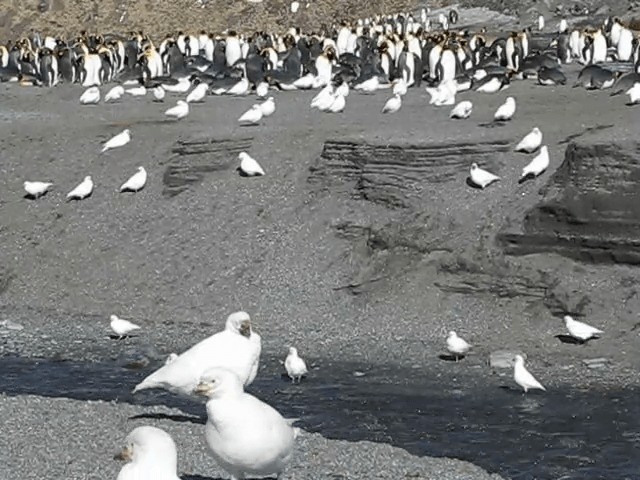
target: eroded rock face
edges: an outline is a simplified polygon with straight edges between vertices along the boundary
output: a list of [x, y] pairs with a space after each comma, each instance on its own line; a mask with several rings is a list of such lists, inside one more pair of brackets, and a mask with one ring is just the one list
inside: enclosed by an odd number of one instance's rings
[[506, 253], [514, 255], [547, 252], [553, 252], [583, 261], [596, 262], [640, 264], [640, 147], [637, 142], [615, 144], [569, 144], [566, 151], [564, 162], [553, 175], [545, 188], [543, 201], [527, 213], [520, 228], [516, 226], [498, 235], [498, 239], [503, 245]]

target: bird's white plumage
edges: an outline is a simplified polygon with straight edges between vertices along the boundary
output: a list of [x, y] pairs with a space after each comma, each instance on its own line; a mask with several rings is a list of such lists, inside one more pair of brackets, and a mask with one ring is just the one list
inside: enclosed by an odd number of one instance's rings
[[465, 119], [469, 117], [472, 112], [473, 106], [471, 101], [466, 100], [458, 103], [452, 110], [450, 114], [450, 118], [459, 119]]
[[525, 393], [530, 389], [535, 389], [546, 390], [534, 377], [526, 368], [524, 364], [524, 358], [520, 355], [515, 355], [514, 372], [514, 379], [517, 384], [522, 387]]
[[311, 108], [315, 108], [321, 111], [324, 111], [329, 108], [329, 107], [333, 101], [333, 88], [332, 84], [328, 84], [313, 98], [310, 104]]
[[141, 328], [141, 327], [127, 320], [119, 318], [117, 315], [113, 314], [110, 317], [110, 326], [115, 334], [122, 338], [132, 332]]
[[94, 186], [91, 176], [86, 176], [81, 183], [77, 185], [74, 189], [69, 192], [66, 197], [67, 200], [81, 200], [87, 197], [92, 193]]
[[26, 193], [31, 196], [37, 199], [38, 198], [45, 194], [48, 190], [53, 184], [52, 182], [32, 181], [24, 181], [23, 186]]
[[394, 81], [392, 91], [393, 95], [397, 94], [402, 96], [406, 95], [407, 91], [407, 84], [402, 77]]
[[239, 152], [238, 159], [240, 160], [240, 164], [239, 168], [245, 175], [250, 176], [261, 176], [266, 174], [263, 169], [257, 161], [245, 152]]
[[178, 82], [174, 84], [170, 84], [166, 83], [160, 86], [166, 91], [174, 93], [186, 93], [191, 87], [191, 83], [189, 79], [184, 77], [178, 79]]
[[332, 102], [326, 112], [335, 113], [340, 113], [344, 111], [346, 104], [346, 99], [343, 95], [338, 92], [337, 91], [333, 98]]
[[241, 125], [255, 125], [259, 123], [263, 116], [262, 110], [259, 104], [254, 104], [251, 108], [241, 115], [238, 121]]
[[268, 95], [269, 89], [269, 84], [266, 82], [261, 82], [257, 85], [256, 90], [256, 94], [258, 98], [264, 98]]
[[426, 91], [430, 94], [431, 98], [429, 103], [436, 106], [453, 105], [455, 104], [455, 98], [457, 91], [457, 86], [455, 80], [449, 79], [442, 82], [436, 87], [426, 87]]
[[140, 190], [145, 186], [147, 179], [147, 173], [145, 169], [140, 165], [137, 172], [132, 175], [120, 188], [120, 192], [129, 191], [136, 192]]
[[538, 149], [541, 145], [543, 136], [541, 132], [538, 127], [534, 127], [531, 132], [526, 135], [517, 145], [515, 148], [515, 151], [522, 152], [531, 153]]
[[483, 189], [492, 183], [496, 181], [500, 180], [500, 177], [485, 170], [481, 168], [475, 163], [473, 163], [470, 168], [470, 178], [473, 184]]
[[515, 113], [516, 109], [516, 103], [514, 97], [508, 97], [505, 101], [497, 110], [494, 115], [494, 120], [499, 121], [507, 121], [511, 119]]
[[160, 85], [156, 86], [153, 90], [154, 99], [159, 102], [164, 100], [166, 94], [164, 88]]
[[125, 92], [133, 96], [145, 96], [147, 92], [147, 90], [145, 86], [141, 86], [132, 88], [124, 90], [127, 91]]
[[80, 103], [84, 105], [93, 104], [97, 104], [100, 100], [100, 91], [97, 85], [89, 88], [81, 95], [80, 99]]
[[502, 80], [497, 77], [493, 77], [489, 79], [479, 87], [475, 90], [478, 92], [491, 94], [500, 91], [504, 86]]
[[208, 398], [206, 406], [208, 419], [205, 428], [205, 437], [210, 452], [220, 467], [237, 479], [274, 475], [278, 478], [292, 458], [295, 441], [299, 430], [291, 425], [281, 414], [272, 407], [253, 396], [244, 392], [242, 384], [234, 374], [223, 368], [215, 368], [206, 370], [194, 392]]
[[370, 93], [374, 92], [379, 89], [380, 83], [378, 76], [376, 74], [370, 78], [354, 86], [354, 90], [361, 91], [366, 93]]
[[206, 96], [209, 87], [207, 83], [200, 83], [186, 96], [186, 102], [189, 103], [201, 102]]
[[567, 329], [570, 335], [574, 338], [582, 341], [586, 341], [599, 335], [605, 332], [589, 325], [583, 322], [574, 320], [571, 316], [567, 315], [563, 318]]
[[245, 386], [253, 382], [257, 373], [261, 348], [261, 339], [259, 335], [251, 330], [250, 316], [245, 312], [237, 312], [232, 314], [227, 318], [225, 329], [203, 340], [181, 354], [171, 363], [162, 367], [147, 377], [134, 388], [133, 392], [151, 388], [162, 388], [178, 394], [190, 396], [203, 373], [210, 368], [217, 367], [224, 367], [234, 372]]
[[129, 143], [131, 139], [130, 129], [125, 129], [120, 133], [116, 135], [106, 142], [103, 145], [101, 152], [102, 154], [108, 150], [121, 147]]
[[349, 84], [347, 82], [343, 82], [335, 88], [335, 93], [341, 95], [346, 98], [349, 94], [350, 90]]
[[463, 339], [458, 336], [455, 331], [449, 331], [446, 341], [447, 346], [447, 350], [455, 356], [457, 361], [459, 356], [464, 355], [469, 350], [471, 346]]
[[301, 378], [308, 373], [307, 369], [306, 364], [303, 359], [299, 356], [296, 348], [290, 346], [289, 352], [285, 360], [284, 365], [288, 376], [291, 378], [292, 382], [296, 381], [300, 382]]
[[117, 480], [180, 480], [177, 474], [177, 451], [175, 443], [169, 434], [158, 428], [150, 426], [142, 426], [134, 429], [126, 438], [124, 449], [115, 457], [128, 461], [119, 472]]
[[546, 145], [541, 147], [540, 151], [536, 157], [526, 166], [523, 169], [521, 179], [531, 175], [535, 177], [543, 173], [548, 167], [550, 162], [549, 158], [548, 149]]
[[105, 96], [104, 101], [108, 102], [120, 99], [124, 93], [125, 91], [123, 86], [119, 85], [117, 85], [110, 89]]
[[402, 104], [401, 95], [399, 94], [393, 94], [395, 95], [388, 99], [382, 109], [382, 113], [393, 113], [398, 112], [401, 108]]
[[185, 117], [189, 114], [189, 105], [186, 101], [182, 100], [178, 100], [176, 105], [170, 108], [165, 111], [165, 115], [171, 117], [176, 118], [177, 120], [181, 119]]
[[275, 101], [273, 97], [269, 97], [269, 98], [260, 104], [259, 104], [262, 114], [263, 117], [267, 117], [271, 115], [275, 112], [276, 108]]
[[246, 95], [249, 91], [250, 85], [248, 79], [244, 77], [226, 91], [227, 94], [239, 96]]
[[640, 82], [636, 82], [631, 88], [626, 91], [626, 96], [627, 94], [630, 98], [630, 102], [631, 104], [635, 104], [640, 103]]

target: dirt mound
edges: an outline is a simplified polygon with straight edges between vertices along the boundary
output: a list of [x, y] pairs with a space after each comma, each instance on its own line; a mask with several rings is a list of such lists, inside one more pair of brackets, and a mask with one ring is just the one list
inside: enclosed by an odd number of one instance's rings
[[245, 0], [230, 2], [223, 0], [175, 0], [169, 1], [139, 0], [34, 0], [28, 1], [0, 0], [0, 39], [7, 40], [28, 32], [30, 28], [36, 28], [48, 34], [61, 35], [75, 35], [82, 29], [107, 33], [124, 33], [134, 30], [143, 30], [155, 37], [180, 30], [195, 32], [202, 30], [209, 32], [220, 32], [228, 28], [246, 32], [260, 30], [281, 31], [293, 25], [299, 26], [306, 30], [319, 29], [326, 23], [342, 19], [398, 12], [416, 8], [417, 0], [372, 0], [365, 2], [353, 0], [321, 0], [301, 1], [299, 10], [295, 14], [290, 11], [291, 0], [265, 0], [259, 3], [253, 3]]

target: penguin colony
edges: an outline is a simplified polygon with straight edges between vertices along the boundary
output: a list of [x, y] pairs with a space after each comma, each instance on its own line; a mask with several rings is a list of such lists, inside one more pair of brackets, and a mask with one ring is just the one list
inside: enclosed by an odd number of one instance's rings
[[[86, 89], [80, 98], [81, 104], [117, 101], [126, 95], [143, 96], [153, 91], [153, 101], [163, 102], [167, 93], [187, 96], [164, 113], [178, 121], [188, 115], [190, 107], [217, 95], [254, 95], [266, 101], [255, 105], [238, 120], [243, 125], [255, 125], [277, 110], [269, 91], [319, 90], [310, 106], [329, 113], [343, 112], [350, 89], [365, 94], [388, 88], [392, 93], [380, 112], [393, 115], [401, 109], [403, 95], [425, 83], [433, 106], [455, 105], [450, 115], [452, 121], [464, 120], [472, 114], [473, 104], [469, 99], [454, 105], [457, 92], [469, 90], [490, 94], [506, 90], [511, 82], [532, 79], [542, 85], [564, 85], [568, 82], [561, 66], [576, 61], [584, 66], [573, 86], [589, 89], [613, 89], [613, 94], [628, 93], [632, 103], [640, 102], [640, 33], [617, 18], [608, 18], [599, 26], [571, 30], [563, 18], [547, 47], [541, 51], [530, 50], [531, 28], [500, 34], [451, 29], [459, 20], [456, 10], [434, 17], [427, 8], [416, 14], [401, 14], [341, 22], [329, 31], [304, 33], [295, 27], [282, 34], [260, 32], [244, 35], [231, 30], [221, 35], [178, 33], [155, 42], [142, 32], [122, 36], [82, 33], [73, 40], [43, 36], [38, 31], [0, 47], [0, 80], [26, 86], [54, 87], [61, 83], [78, 84]], [[542, 144], [542, 131], [534, 128], [513, 150], [536, 155], [523, 169], [521, 180], [539, 176], [550, 166], [547, 146]], [[526, 391], [545, 388], [525, 369], [523, 357], [515, 358], [514, 380]], [[501, 178], [473, 163], [469, 170], [471, 183], [482, 190]], [[308, 370], [293, 347], [285, 364], [290, 379], [299, 383]], [[566, 326], [583, 342], [603, 332], [569, 318]], [[446, 346], [457, 362], [472, 347], [451, 331]], [[55, 183], [36, 180], [23, 182], [28, 196], [38, 201]], [[241, 172], [247, 176], [265, 175], [263, 168], [244, 151], [239, 156]], [[516, 99], [510, 96], [494, 115], [493, 122], [508, 122], [516, 112]], [[137, 192], [144, 187], [148, 176], [142, 166], [119, 190]], [[95, 185], [89, 176], [66, 196], [70, 200], [88, 199]], [[227, 373], [214, 372], [200, 378], [199, 393], [214, 399], [213, 382]], [[127, 129], [104, 144], [101, 153], [124, 146], [136, 137]], [[121, 338], [138, 325], [130, 324], [115, 328], [112, 317], [112, 327]], [[166, 365], [175, 365], [181, 358], [172, 353]], [[538, 31], [546, 28], [542, 15], [536, 19]], [[146, 432], [160, 442], [163, 433]], [[114, 84], [103, 97], [99, 88]], [[271, 473], [280, 474], [286, 461]], [[235, 472], [234, 465], [225, 465], [226, 471]], [[170, 439], [164, 441], [175, 452]], [[129, 445], [133, 449], [140, 437]], [[237, 382], [225, 379], [229, 385]]]

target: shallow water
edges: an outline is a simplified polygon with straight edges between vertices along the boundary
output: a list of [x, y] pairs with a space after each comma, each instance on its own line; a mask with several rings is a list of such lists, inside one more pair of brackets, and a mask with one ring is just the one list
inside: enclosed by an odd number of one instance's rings
[[[316, 370], [298, 386], [281, 377], [279, 372], [263, 369], [249, 391], [278, 408], [286, 417], [300, 417], [299, 427], [329, 437], [355, 441], [367, 440], [392, 444], [417, 455], [444, 456], [467, 460], [512, 479], [591, 479], [628, 480], [640, 478], [640, 395], [636, 389], [597, 392], [561, 391], [536, 392], [526, 395], [510, 387], [487, 387], [480, 389], [440, 379], [432, 380], [422, 370], [419, 378], [412, 376], [413, 371], [323, 363], [323, 368]], [[204, 422], [203, 406], [157, 391], [144, 392], [133, 397], [129, 392], [151, 369], [143, 371], [126, 369], [114, 363], [84, 363], [2, 357], [0, 361], [0, 392], [10, 395], [27, 394], [88, 400], [114, 400], [145, 405], [161, 404], [182, 409], [186, 416], [170, 417], [175, 421]], [[263, 359], [265, 364], [278, 365], [276, 360]], [[354, 376], [354, 370], [366, 372], [364, 376]]]

